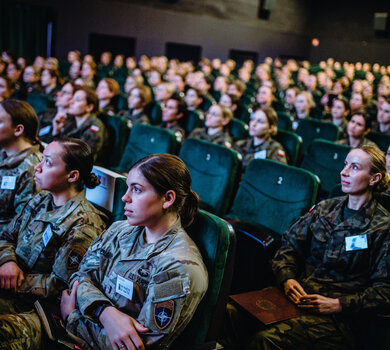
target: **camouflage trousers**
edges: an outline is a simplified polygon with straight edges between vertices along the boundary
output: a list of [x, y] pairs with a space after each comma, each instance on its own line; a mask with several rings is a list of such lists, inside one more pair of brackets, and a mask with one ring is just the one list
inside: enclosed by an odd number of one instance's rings
[[227, 304], [227, 315], [224, 330], [224, 335], [220, 342], [224, 345], [225, 349], [234, 350], [242, 349], [255, 350], [295, 350], [330, 349], [337, 350], [356, 349], [356, 343], [353, 331], [347, 323], [341, 321], [330, 315], [310, 315], [297, 317], [268, 326], [264, 326], [254, 317], [241, 309], [233, 303]]
[[40, 349], [42, 340], [42, 330], [40, 320], [32, 305], [30, 305], [20, 300], [16, 297], [5, 293], [0, 293], [0, 349], [15, 350], [26, 349], [31, 350]]

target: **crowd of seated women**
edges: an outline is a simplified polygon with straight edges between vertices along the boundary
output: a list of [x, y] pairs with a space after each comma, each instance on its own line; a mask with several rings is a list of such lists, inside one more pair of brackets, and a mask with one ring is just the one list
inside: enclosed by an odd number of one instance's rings
[[[103, 52], [97, 65], [92, 55], [81, 56], [78, 51], [69, 51], [67, 63], [53, 58], [36, 57], [33, 63], [4, 50], [0, 62], [0, 314], [0, 348], [33, 349], [42, 347], [42, 328], [32, 303], [37, 299], [46, 299], [56, 303], [62, 294], [61, 311], [64, 324], [84, 348], [121, 349], [168, 347], [187, 324], [207, 288], [207, 273], [198, 250], [184, 230], [192, 221], [200, 200], [191, 189], [191, 178], [183, 162], [176, 156], [160, 155], [145, 157], [129, 169], [126, 193], [123, 198], [127, 220], [114, 223], [107, 229], [107, 218], [84, 198], [84, 188], [96, 187], [100, 182], [92, 172], [93, 165], [99, 163], [110, 140], [100, 114], [120, 115], [127, 119], [129, 127], [139, 123], [158, 125], [173, 132], [180, 144], [187, 138], [199, 138], [237, 151], [241, 155], [243, 171], [252, 159], [265, 158], [284, 163], [289, 163], [285, 148], [272, 137], [277, 133], [278, 111], [291, 115], [293, 131], [306, 118], [328, 121], [340, 128], [340, 143], [356, 148], [349, 153], [342, 174], [342, 188], [348, 197], [321, 204], [290, 228], [274, 261], [274, 272], [287, 296], [299, 306], [315, 313], [332, 314], [358, 312], [389, 306], [388, 266], [385, 261], [389, 248], [389, 212], [376, 201], [376, 193], [389, 191], [390, 146], [386, 157], [367, 136], [371, 130], [386, 135], [390, 135], [390, 68], [376, 64], [339, 62], [329, 59], [316, 65], [289, 60], [284, 64], [278, 59], [267, 58], [257, 66], [249, 59], [239, 66], [233, 60], [203, 59], [196, 64], [163, 57], [126, 57]], [[343, 273], [328, 274], [321, 270], [318, 253], [328, 244], [337, 250], [328, 239], [331, 234], [315, 223], [324, 217], [339, 221], [345, 231], [337, 244], [342, 245], [344, 236], [357, 236], [355, 219], [373, 222], [364, 232], [369, 254], [359, 252], [353, 259], [344, 251], [339, 263], [329, 250], [329, 265], [336, 270], [349, 259], [354, 263], [350, 268], [343, 265]], [[326, 323], [328, 344], [340, 344], [358, 329], [346, 319], [317, 318], [302, 319], [300, 328]], [[258, 333], [246, 346], [254, 349], [283, 348], [282, 327], [299, 327], [292, 323]], [[25, 100], [32, 94], [45, 95], [54, 105], [38, 114]], [[236, 316], [233, 305], [228, 308], [234, 338], [226, 347], [243, 348], [242, 336], [234, 324]], [[248, 125], [248, 138], [237, 140], [231, 132], [232, 119], [238, 119]], [[186, 130], [183, 122], [190, 112], [197, 115], [198, 125], [191, 131]], [[344, 286], [342, 279], [350, 274], [360, 283]], [[302, 333], [291, 334], [291, 348], [297, 347]], [[358, 273], [358, 264], [375, 264]], [[366, 299], [354, 295], [367, 292]], [[303, 247], [314, 243], [312, 251]], [[334, 328], [338, 329], [337, 337], [333, 339]], [[350, 220], [352, 229], [345, 229]], [[375, 259], [367, 260], [375, 252]]]

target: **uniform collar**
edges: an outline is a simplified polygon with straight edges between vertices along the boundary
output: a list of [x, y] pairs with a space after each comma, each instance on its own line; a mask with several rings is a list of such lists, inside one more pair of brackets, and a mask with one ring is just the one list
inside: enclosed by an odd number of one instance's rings
[[[77, 195], [65, 203], [62, 207], [54, 211], [56, 212], [50, 211], [39, 214], [38, 220], [48, 222], [52, 225], [52, 229], [56, 231], [59, 235], [63, 232], [67, 231], [69, 228], [67, 227], [66, 220], [75, 210], [80, 204], [81, 202], [85, 200], [85, 191], [83, 190]], [[51, 194], [48, 196], [49, 200], [52, 200], [52, 196]], [[70, 225], [74, 224], [74, 220], [71, 220]]]
[[[371, 223], [377, 206], [377, 202], [373, 197], [354, 215], [350, 217], [346, 220], [343, 220], [343, 214], [344, 208], [348, 202], [348, 196], [347, 196], [336, 205], [334, 209], [323, 217], [326, 222], [335, 229], [358, 228], [363, 231]], [[339, 215], [335, 215], [336, 212]]]
[[39, 148], [39, 145], [34, 145], [30, 147], [15, 154], [11, 156], [6, 156], [6, 152], [4, 151], [1, 152], [0, 159], [1, 159], [0, 168], [13, 168], [23, 162], [27, 156], [28, 157], [31, 154], [38, 152]]
[[132, 253], [132, 248], [138, 239], [143, 239], [142, 235], [144, 234], [145, 228], [142, 226], [136, 227], [135, 230], [130, 232], [131, 236], [127, 235], [124, 235], [119, 238], [119, 243], [121, 255], [121, 260], [145, 260], [150, 258], [154, 255], [158, 255], [167, 248], [175, 237], [177, 232], [182, 228], [180, 218], [178, 218], [174, 225], [164, 233], [158, 241], [153, 244], [148, 245], [147, 249], [142, 249], [135, 253], [136, 254]]

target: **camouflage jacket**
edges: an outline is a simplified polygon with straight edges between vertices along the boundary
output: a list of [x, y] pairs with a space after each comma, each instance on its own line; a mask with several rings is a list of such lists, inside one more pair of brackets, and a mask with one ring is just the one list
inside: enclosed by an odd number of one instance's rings
[[282, 145], [278, 142], [269, 137], [268, 139], [256, 146], [254, 144], [254, 139], [252, 138], [250, 139], [237, 141], [235, 144], [234, 149], [241, 154], [243, 158], [242, 161], [243, 171], [247, 167], [250, 161], [254, 159], [269, 159], [281, 162], [287, 164], [286, 154]]
[[150, 120], [146, 113], [142, 112], [141, 112], [134, 114], [129, 110], [127, 110], [119, 112], [119, 116], [120, 115], [126, 118], [129, 122], [129, 126], [131, 127], [138, 124], [151, 124]]
[[390, 135], [390, 129], [384, 132], [383, 133], [380, 129], [379, 123], [376, 121], [374, 121], [372, 122], [371, 131], [384, 134], [389, 135]]
[[[359, 143], [358, 147], [361, 146], [365, 145], [378, 147], [374, 142], [365, 137], [364, 137], [360, 143]], [[345, 137], [347, 138], [336, 141], [337, 144], [347, 145], [350, 146], [349, 141], [349, 137]]]
[[35, 145], [27, 149], [9, 157], [8, 158], [4, 151], [0, 151], [0, 233], [4, 230], [7, 225], [13, 218], [16, 214], [20, 212], [24, 205], [36, 192], [35, 184], [33, 179], [34, 167], [42, 160], [42, 154], [39, 150], [39, 145]]
[[80, 139], [88, 143], [91, 148], [93, 153], [98, 156], [103, 151], [103, 147], [106, 143], [108, 138], [108, 133], [102, 121], [95, 115], [91, 114], [79, 127], [77, 127], [75, 119], [73, 116], [69, 116], [62, 131], [58, 135], [53, 135], [49, 133], [40, 137], [43, 142], [49, 143], [57, 139], [67, 137]]
[[53, 209], [52, 195], [46, 191], [42, 191], [33, 197], [0, 235], [0, 265], [14, 260], [23, 271], [25, 279], [18, 291], [19, 295], [33, 294], [40, 297], [58, 296], [61, 290], [67, 287], [67, 282], [72, 274], [77, 270], [79, 264], [92, 241], [106, 228], [105, 216], [93, 207], [84, 197], [84, 190], [62, 206]]
[[181, 143], [184, 141], [185, 137], [185, 130], [181, 127], [178, 125], [167, 126], [164, 122], [161, 126], [161, 127], [170, 131], [174, 133], [176, 137], [177, 142]]
[[[390, 250], [390, 213], [374, 199], [370, 200], [365, 206], [354, 215], [343, 221], [344, 208], [347, 203], [348, 197], [340, 197], [320, 202], [305, 215], [292, 224], [282, 238], [282, 245], [274, 257], [272, 267], [278, 283], [282, 285], [284, 281], [291, 278], [299, 281], [307, 293], [314, 293], [334, 298], [339, 298], [342, 306], [342, 312], [346, 314], [359, 312], [363, 310], [379, 309], [383, 312], [390, 309], [390, 266], [388, 261]], [[356, 250], [346, 249], [347, 236], [366, 235], [369, 248]]]
[[209, 135], [207, 132], [207, 128], [197, 128], [193, 130], [189, 136], [189, 138], [195, 138], [204, 140], [218, 144], [224, 146], [228, 148], [231, 148], [233, 144], [233, 140], [232, 138], [227, 131], [221, 131], [213, 135]]
[[94, 316], [94, 311], [99, 304], [112, 305], [136, 319], [151, 331], [141, 335], [146, 347], [166, 349], [190, 321], [198, 304], [206, 292], [208, 284], [208, 275], [197, 247], [184, 230], [179, 221], [154, 244], [145, 244], [143, 237], [145, 228], [131, 226], [125, 221], [119, 221], [115, 223], [91, 245], [80, 266], [79, 271], [72, 276], [72, 282], [77, 279], [81, 282], [77, 289], [77, 309], [70, 314], [67, 320], [67, 326], [70, 331], [86, 340], [95, 349], [112, 349], [104, 329]]

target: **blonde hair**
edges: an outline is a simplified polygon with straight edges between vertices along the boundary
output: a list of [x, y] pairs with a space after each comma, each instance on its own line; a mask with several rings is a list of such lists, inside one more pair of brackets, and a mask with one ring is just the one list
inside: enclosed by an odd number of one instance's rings
[[386, 192], [390, 187], [390, 175], [387, 173], [385, 153], [378, 148], [379, 147], [373, 146], [364, 145], [356, 148], [360, 149], [370, 156], [371, 160], [371, 169], [370, 173], [372, 174], [381, 173], [381, 178], [373, 187], [372, 191], [378, 193]]

